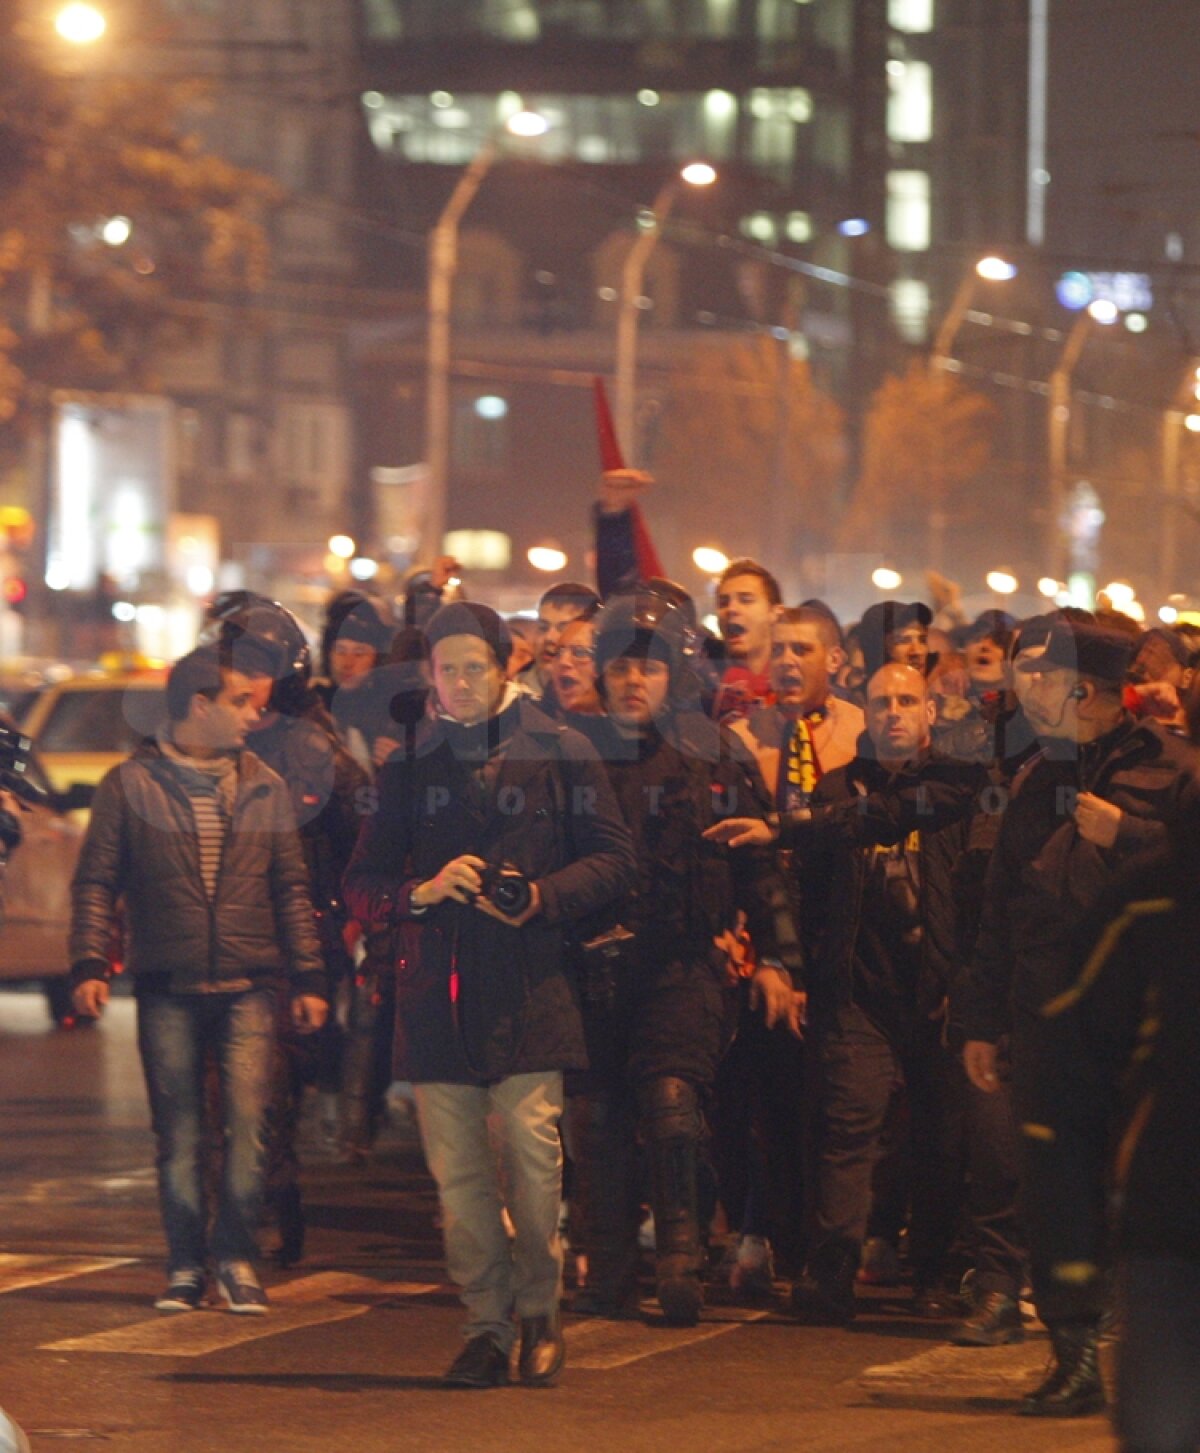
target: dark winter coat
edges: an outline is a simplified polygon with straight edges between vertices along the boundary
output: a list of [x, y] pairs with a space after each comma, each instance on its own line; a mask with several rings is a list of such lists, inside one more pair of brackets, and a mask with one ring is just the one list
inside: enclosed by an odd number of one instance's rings
[[732, 1025], [727, 956], [712, 940], [737, 927], [739, 910], [744, 913], [757, 958], [776, 961], [802, 988], [803, 960], [785, 889], [770, 849], [729, 849], [703, 839], [703, 831], [724, 816], [764, 817], [770, 802], [751, 753], [733, 733], [695, 710], [667, 713], [644, 738], [622, 737], [607, 716], [580, 722], [599, 751], [634, 841], [638, 868], [637, 888], [614, 910], [622, 925], [635, 934], [626, 1020], [618, 1029], [626, 1047], [619, 1056], [634, 1081], [670, 1075], [704, 1085], [711, 1082]]
[[[1196, 946], [1200, 938], [1200, 892], [1195, 871], [1200, 842], [1193, 834], [1125, 876], [1074, 960], [1075, 983], [1045, 1008], [1047, 1075], [1036, 1114], [1053, 1138], [1045, 1150], [1064, 1167], [1058, 1193], [1068, 1201], [1084, 1186], [1100, 1180], [1115, 1141], [1118, 1147], [1112, 1171], [1119, 1187], [1118, 1243], [1127, 1254], [1200, 1260], [1200, 1014], [1200, 975], [1196, 971]], [[1093, 1246], [1067, 1244], [1058, 1248], [1061, 1259], [1079, 1263], [1096, 1255]], [[1077, 1219], [1064, 1208], [1063, 1224], [1073, 1226]]]
[[[1150, 723], [1138, 723], [1128, 717], [1102, 739], [1057, 757], [1046, 750], [1033, 758], [1015, 779], [987, 872], [981, 925], [956, 1012], [967, 1038], [995, 1042], [1017, 1016], [1033, 1016], [1070, 982], [1075, 940], [1118, 874], [1140, 855], [1164, 847], [1168, 823], [1197, 796], [1196, 753], [1187, 743]], [[1115, 844], [1105, 849], [1087, 841], [1079, 833], [1073, 814], [1077, 793], [1087, 791], [1121, 808], [1123, 814]]]
[[177, 775], [155, 742], [147, 742], [103, 778], [93, 802], [90, 822], [73, 880], [70, 950], [74, 982], [103, 975], [114, 933], [116, 901], [124, 896], [129, 941], [127, 967], [134, 975], [158, 975], [173, 992], [220, 989], [223, 985], [290, 974], [295, 993], [325, 994], [325, 973], [317, 939], [305, 863], [286, 786], [272, 770], [248, 751], [239, 755], [236, 792], [213, 900], [207, 895], [201, 873], [193, 808]]
[[869, 738], [863, 734], [855, 761], [826, 775], [817, 786], [808, 815], [784, 816], [780, 843], [793, 849], [805, 907], [803, 930], [810, 963], [808, 979], [813, 1011], [818, 1017], [853, 1001], [865, 896], [876, 847], [894, 847], [914, 831], [920, 834], [919, 948], [915, 1000], [909, 1005], [893, 1005], [889, 1020], [934, 1012], [949, 992], [961, 961], [965, 916], [957, 879], [969, 843], [972, 818], [986, 806], [987, 773], [980, 767], [950, 762], [931, 752], [897, 772], [890, 772], [875, 759]]
[[[564, 929], [627, 891], [636, 873], [630, 838], [601, 765], [589, 744], [523, 699], [511, 707], [517, 718], [493, 788], [481, 802], [471, 764], [455, 755], [452, 730], [440, 719], [424, 723], [411, 751], [395, 753], [379, 774], [377, 810], [366, 819], [344, 884], [351, 915], [370, 929], [398, 928], [396, 1071], [416, 1082], [482, 1083], [514, 1074], [583, 1067], [585, 1056], [576, 993], [569, 974]], [[453, 859], [468, 852], [492, 864], [510, 863], [538, 883], [543, 911], [518, 930], [467, 906], [448, 901], [414, 914], [410, 893]], [[458, 993], [458, 1028], [450, 1005], [452, 977]]]

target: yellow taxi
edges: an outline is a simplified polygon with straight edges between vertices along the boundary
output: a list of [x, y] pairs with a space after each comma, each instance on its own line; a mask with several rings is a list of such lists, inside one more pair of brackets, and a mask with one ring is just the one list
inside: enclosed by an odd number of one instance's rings
[[52, 789], [63, 794], [76, 784], [97, 785], [108, 770], [126, 758], [144, 737], [151, 736], [166, 717], [165, 690], [166, 669], [155, 662], [141, 662], [79, 675], [44, 688], [26, 709], [20, 721], [22, 731], [34, 740], [37, 754]]

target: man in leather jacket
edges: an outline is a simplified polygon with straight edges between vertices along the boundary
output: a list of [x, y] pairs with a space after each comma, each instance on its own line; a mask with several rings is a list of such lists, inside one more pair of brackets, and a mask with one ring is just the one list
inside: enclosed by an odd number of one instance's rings
[[[210, 1250], [220, 1291], [233, 1312], [265, 1313], [267, 1300], [255, 1274], [256, 1226], [264, 1189], [266, 1108], [274, 1047], [276, 985], [283, 976], [291, 980], [293, 1022], [306, 1033], [320, 1029], [326, 1017], [325, 968], [317, 941], [304, 861], [287, 788], [276, 774], [241, 747], [258, 712], [253, 682], [271, 670], [261, 651], [208, 645], [177, 661], [167, 681], [168, 724], [100, 782], [72, 886], [71, 958], [75, 1005], [81, 1014], [97, 1018], [108, 1000], [109, 954], [118, 898], [125, 900], [130, 942], [127, 960], [138, 999], [138, 1038], [158, 1146], [160, 1197], [168, 1247], [168, 1286], [155, 1304], [160, 1311], [194, 1311], [204, 1299]], [[221, 1080], [226, 1151], [215, 1225], [210, 1236], [205, 1198], [203, 1065], [209, 1051], [215, 1055]]]

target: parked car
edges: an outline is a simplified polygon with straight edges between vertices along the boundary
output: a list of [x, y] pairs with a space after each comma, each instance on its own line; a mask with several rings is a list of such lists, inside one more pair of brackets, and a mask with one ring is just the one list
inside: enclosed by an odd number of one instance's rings
[[41, 981], [46, 990], [53, 1016], [62, 1023], [71, 1015], [67, 991], [70, 884], [86, 828], [87, 812], [95, 787], [80, 783], [65, 791], [55, 791], [34, 748], [24, 776], [44, 791], [45, 800], [20, 812], [24, 839], [7, 861], [3, 893], [5, 911], [0, 930], [0, 982]]
[[154, 669], [77, 676], [42, 689], [19, 722], [23, 731], [33, 739], [42, 765], [52, 787], [61, 793], [78, 783], [96, 786], [109, 768], [124, 760], [145, 736], [152, 735], [166, 716], [165, 671]]

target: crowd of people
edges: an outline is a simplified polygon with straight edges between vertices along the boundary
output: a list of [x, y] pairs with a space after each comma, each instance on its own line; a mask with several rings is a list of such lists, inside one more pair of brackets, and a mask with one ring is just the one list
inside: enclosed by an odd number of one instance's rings
[[[245, 592], [216, 601], [199, 645], [170, 670], [167, 723], [101, 784], [74, 883], [71, 951], [78, 1012], [102, 1012], [119, 935], [135, 987], [168, 1253], [162, 1311], [198, 1308], [214, 1279], [232, 1312], [265, 1314], [256, 1236], [264, 1198], [275, 1207], [284, 1265], [302, 1257], [305, 1237], [294, 1133], [304, 1084], [315, 1084], [352, 1153], [367, 1154], [390, 1077], [411, 1084], [426, 1161], [439, 1193], [447, 1266], [467, 1311], [464, 1346], [444, 1377], [448, 1387], [507, 1383], [514, 1346], [522, 1383], [552, 1383], [564, 1364], [562, 1200], [567, 1198], [575, 1315], [639, 1316], [640, 1235], [653, 1222], [655, 1298], [667, 1324], [695, 1324], [714, 1278], [742, 1298], [779, 1298], [801, 1323], [844, 1328], [856, 1315], [856, 1287], [912, 1275], [912, 1316], [942, 1320], [953, 1343], [985, 1349], [1023, 1339], [1029, 1295], [1051, 1336], [1052, 1366], [1020, 1406], [1030, 1416], [1078, 1417], [1105, 1406], [1098, 1343], [1114, 1324], [1122, 1340], [1118, 1416], [1128, 1450], [1192, 1450], [1200, 1437], [1200, 1162], [1195, 1131], [1197, 995], [1187, 953], [1195, 931], [1200, 633], [1186, 627], [1145, 629], [1114, 611], [1062, 609], [1020, 621], [994, 609], [969, 622], [914, 601], [881, 601], [847, 629], [819, 599], [790, 604], [761, 563], [734, 560], [716, 583], [716, 634], [683, 587], [643, 569], [636, 514], [612, 477], [596, 524], [604, 595], [580, 582], [554, 584], [529, 622], [465, 598], [446, 561], [411, 586], [400, 623], [365, 593], [330, 603], [316, 677], [303, 630], [283, 607]], [[205, 1121], [218, 1114], [225, 1134], [216, 1206], [208, 1207]]]

